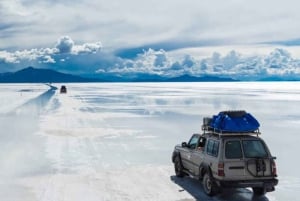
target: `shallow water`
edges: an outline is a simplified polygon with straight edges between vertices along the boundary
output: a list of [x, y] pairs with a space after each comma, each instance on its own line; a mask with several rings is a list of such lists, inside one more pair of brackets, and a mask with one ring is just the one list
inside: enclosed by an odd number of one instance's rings
[[[0, 167], [1, 171], [0, 196], [5, 196], [8, 200], [83, 200], [136, 200], [275, 200], [297, 200], [297, 194], [300, 190], [300, 175], [298, 171], [299, 162], [296, 157], [300, 150], [298, 132], [300, 125], [300, 116], [298, 110], [300, 99], [300, 83], [294, 82], [237, 82], [233, 83], [89, 83], [67, 84], [68, 94], [60, 94], [42, 85], [0, 85], [1, 101], [11, 102], [14, 107], [1, 111], [0, 124], [2, 129], [0, 139], [2, 149]], [[277, 166], [280, 182], [275, 192], [270, 193], [260, 198], [254, 198], [251, 191], [247, 189], [231, 190], [213, 198], [208, 198], [203, 192], [200, 182], [186, 178], [182, 180], [175, 179], [171, 159], [171, 155], [174, 145], [188, 140], [192, 133], [201, 132], [202, 118], [216, 114], [221, 110], [246, 110], [255, 116], [261, 124], [262, 137], [267, 143], [273, 155], [277, 157]], [[40, 92], [35, 94], [23, 95], [20, 99], [20, 94], [13, 95], [12, 91], [27, 93]]]

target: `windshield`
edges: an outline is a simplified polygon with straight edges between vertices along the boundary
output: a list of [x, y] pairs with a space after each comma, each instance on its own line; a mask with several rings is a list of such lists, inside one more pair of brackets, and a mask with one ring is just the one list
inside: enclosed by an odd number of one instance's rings
[[243, 140], [242, 144], [243, 146], [244, 154], [246, 158], [256, 158], [267, 157], [268, 155], [265, 148], [264, 144], [259, 140]]

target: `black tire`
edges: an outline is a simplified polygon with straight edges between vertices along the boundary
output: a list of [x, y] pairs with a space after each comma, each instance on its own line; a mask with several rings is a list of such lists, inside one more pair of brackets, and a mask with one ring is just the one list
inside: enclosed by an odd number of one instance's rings
[[180, 157], [178, 156], [176, 156], [174, 161], [174, 165], [175, 173], [177, 177], [183, 177], [184, 175], [183, 168]]
[[266, 188], [262, 187], [253, 187], [252, 190], [253, 188], [253, 193], [257, 196], [262, 196], [266, 194]]
[[213, 180], [209, 173], [206, 172], [204, 175], [202, 183], [204, 191], [207, 195], [211, 196], [216, 195], [219, 191], [218, 192], [218, 187]]

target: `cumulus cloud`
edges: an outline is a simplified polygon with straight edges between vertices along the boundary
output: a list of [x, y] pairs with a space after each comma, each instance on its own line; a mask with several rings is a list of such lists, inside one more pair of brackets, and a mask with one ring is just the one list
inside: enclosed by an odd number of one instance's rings
[[18, 61], [16, 57], [15, 58], [14, 54], [11, 53], [6, 51], [0, 51], [0, 62], [5, 63], [18, 63]]
[[245, 79], [259, 79], [264, 77], [273, 76], [281, 76], [285, 77], [291, 76], [296, 77], [300, 77], [299, 68], [300, 60], [292, 57], [290, 53], [284, 49], [276, 48], [267, 55], [245, 56], [238, 53], [234, 51], [229, 52], [228, 54], [223, 57], [219, 57], [217, 64], [214, 57], [208, 58], [201, 61], [203, 66], [204, 62], [206, 67], [201, 73], [208, 74], [214, 74], [233, 77], [244, 80]]
[[101, 42], [89, 43], [85, 43], [81, 45], [77, 45], [69, 36], [62, 36], [57, 42], [57, 43], [55, 47], [57, 49], [57, 53], [63, 54], [67, 53], [72, 54], [79, 54], [92, 53], [96, 53], [101, 50], [102, 46], [102, 44]]
[[149, 49], [143, 53], [138, 55], [135, 59], [123, 59], [123, 62], [116, 65], [108, 70], [109, 73], [113, 73], [140, 74], [138, 73], [146, 74], [150, 74], [159, 75], [167, 77], [172, 77], [179, 76], [183, 74], [192, 74], [193, 68], [197, 65], [197, 61], [190, 55], [185, 55], [183, 59], [179, 60], [175, 58], [169, 56], [168, 52], [161, 50], [155, 51], [157, 50]]
[[54, 64], [58, 62], [64, 62], [69, 59], [71, 55], [81, 56], [79, 55], [95, 54], [101, 51], [102, 46], [101, 42], [90, 43], [78, 44], [78, 45], [68, 36], [64, 36], [59, 38], [55, 46], [55, 47], [40, 48], [40, 49], [35, 48], [31, 49], [19, 50], [13, 52], [5, 51], [0, 51], [0, 62], [7, 64], [18, 64], [23, 65], [22, 68], [26, 65], [45, 64]]
[[74, 43], [74, 41], [68, 36], [64, 36], [60, 38], [57, 43], [55, 47], [58, 49], [59, 53], [70, 53], [72, 50]]
[[101, 42], [98, 42], [94, 43], [86, 43], [82, 45], [77, 45], [73, 47], [73, 49], [72, 53], [77, 54], [94, 53], [95, 53], [99, 52], [102, 48], [102, 44]]
[[187, 53], [175, 56], [162, 49], [158, 50], [150, 49], [146, 50], [133, 59], [127, 59], [118, 57], [111, 53], [101, 51], [102, 47], [101, 42], [76, 44], [68, 35], [60, 38], [55, 46], [51, 48], [46, 48], [23, 50], [13, 52], [5, 51], [0, 51], [0, 63], [2, 67], [1, 72], [9, 71], [2, 68], [4, 67], [16, 67], [23, 68], [28, 65], [51, 68], [68, 72], [75, 73], [94, 74], [94, 76], [108, 75], [109, 76], [139, 76], [139, 74], [156, 75], [167, 77], [175, 77], [187, 74], [198, 77], [202, 76], [211, 75], [234, 78], [244, 80], [255, 80], [270, 76], [277, 76], [295, 78], [300, 78], [300, 59], [293, 57], [287, 50], [280, 48], [276, 48], [266, 54], [246, 55], [236, 50], [229, 51], [226, 53], [214, 52], [209, 56], [198, 58]]
[[283, 49], [277, 48], [265, 55], [247, 56], [233, 50], [223, 56], [217, 52], [213, 53], [210, 57], [200, 59], [196, 59], [190, 55], [186, 55], [180, 59], [169, 56], [168, 53], [162, 50], [157, 51], [150, 49], [141, 54], [135, 59], [131, 60], [127, 59], [111, 68], [107, 72], [111, 73], [126, 74], [132, 73], [133, 74], [144, 73], [169, 77], [174, 77], [187, 74], [199, 77], [207, 75], [212, 75], [226, 77], [230, 77], [243, 80], [255, 80], [270, 76], [296, 77], [300, 77], [300, 60], [292, 57], [290, 53]]
[[51, 56], [47, 55], [42, 58], [45, 59], [41, 62], [46, 63], [56, 63], [56, 62]]
[[172, 62], [166, 51], [162, 50], [160, 50], [156, 51], [152, 49], [149, 49], [143, 53], [138, 55], [136, 59], [130, 60], [132, 59], [122, 59], [121, 63], [119, 62], [107, 71], [110, 73], [131, 73], [136, 74], [136, 73], [157, 74], [162, 74], [167, 75], [168, 73], [168, 69], [169, 69]]
[[161, 50], [155, 54], [155, 57], [153, 65], [156, 66], [161, 67], [165, 66], [168, 61], [165, 51]]

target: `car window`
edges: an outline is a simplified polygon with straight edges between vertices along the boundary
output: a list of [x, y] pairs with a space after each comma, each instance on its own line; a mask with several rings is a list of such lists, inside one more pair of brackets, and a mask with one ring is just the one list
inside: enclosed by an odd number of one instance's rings
[[190, 140], [188, 144], [188, 147], [192, 149], [195, 149], [197, 145], [199, 140], [199, 136], [195, 135], [190, 139]]
[[240, 141], [236, 141], [238, 140], [234, 141], [227, 141], [225, 147], [225, 157], [228, 159], [235, 159], [242, 158], [243, 154], [242, 153]]
[[264, 145], [260, 140], [243, 140], [242, 145], [243, 143], [243, 148], [245, 157], [248, 158], [256, 158], [267, 157], [268, 155]]
[[212, 155], [214, 156], [218, 156], [219, 144], [219, 142], [218, 141], [214, 141], [214, 147], [213, 145]]
[[207, 154], [210, 155], [217, 157], [218, 155], [219, 146], [219, 142], [214, 140], [208, 140], [207, 146], [206, 149]]
[[200, 137], [198, 145], [199, 148], [204, 148], [205, 147], [206, 139], [205, 137]]

